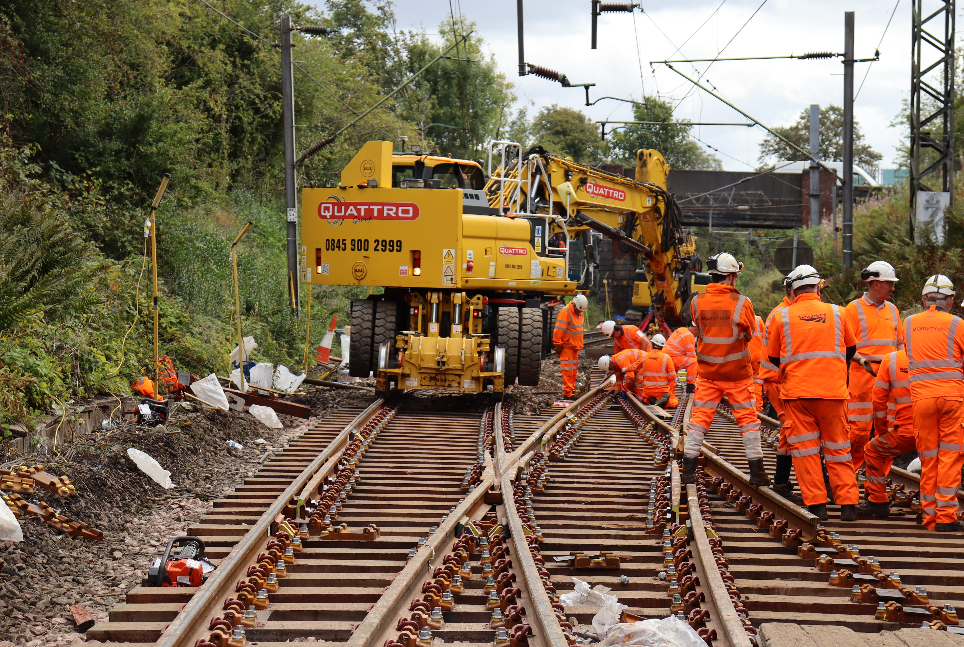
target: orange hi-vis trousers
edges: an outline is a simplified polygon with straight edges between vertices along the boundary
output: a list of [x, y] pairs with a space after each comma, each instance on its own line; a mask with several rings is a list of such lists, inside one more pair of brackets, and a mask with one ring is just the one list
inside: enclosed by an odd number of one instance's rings
[[748, 460], [763, 459], [763, 454], [760, 442], [760, 423], [756, 411], [756, 404], [752, 390], [753, 384], [753, 377], [735, 381], [716, 381], [698, 377], [692, 402], [693, 406], [691, 418], [686, 427], [686, 438], [683, 456], [694, 457], [699, 455], [704, 438], [715, 417], [716, 411], [722, 398], [726, 397], [740, 430]]
[[[864, 447], [868, 441], [873, 427], [873, 388], [876, 378], [854, 361], [849, 371], [849, 387], [850, 398], [847, 405], [847, 418], [849, 425], [849, 437], [851, 444], [852, 463], [855, 469], [859, 468], [864, 462]], [[879, 369], [879, 362], [874, 362], [875, 369]]]
[[917, 433], [917, 448], [921, 459], [920, 502], [923, 514], [923, 526], [934, 531], [936, 523], [952, 523], [957, 519], [958, 505], [958, 491], [961, 480], [961, 471], [964, 460], [964, 401], [959, 396], [920, 399], [913, 402], [914, 426]]
[[888, 503], [889, 499], [886, 490], [886, 478], [892, 466], [894, 458], [915, 450], [917, 442], [916, 436], [913, 430], [900, 430], [896, 428], [870, 440], [864, 447], [864, 453], [866, 465], [866, 481], [864, 486], [868, 501], [875, 503]]
[[828, 473], [836, 504], [844, 505], [857, 504], [860, 498], [850, 452], [851, 447], [847, 422], [847, 400], [827, 399], [783, 399], [785, 411], [783, 427], [792, 457], [794, 471], [805, 504], [809, 506], [828, 502], [820, 455], [823, 448]]
[[563, 386], [563, 393], [564, 397], [572, 397], [577, 378], [579, 361], [579, 349], [565, 346], [559, 354], [560, 367]]
[[[768, 400], [776, 412], [782, 423], [785, 419], [785, 408], [780, 393], [780, 383], [775, 380], [764, 380], [763, 387]], [[786, 439], [786, 430], [782, 424], [779, 431], [779, 438], [777, 450], [777, 455], [790, 455], [790, 449]]]
[[755, 375], [753, 379], [754, 381], [754, 394], [756, 402], [756, 411], [762, 413], [763, 409], [763, 380]]

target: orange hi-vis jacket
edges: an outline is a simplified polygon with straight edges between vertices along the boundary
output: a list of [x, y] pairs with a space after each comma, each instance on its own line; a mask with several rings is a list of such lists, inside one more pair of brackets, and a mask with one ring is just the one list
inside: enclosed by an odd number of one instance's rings
[[571, 301], [567, 306], [560, 311], [557, 318], [553, 335], [553, 343], [556, 347], [561, 345], [567, 348], [578, 349], [583, 349], [583, 313], [575, 308], [575, 306]]
[[637, 372], [635, 380], [635, 388], [638, 395], [659, 397], [666, 393], [674, 394], [677, 372], [673, 361], [664, 351], [653, 349], [645, 353], [642, 365], [642, 370]]
[[637, 326], [631, 325], [621, 325], [621, 335], [613, 334], [614, 349], [614, 353], [618, 353], [623, 350], [634, 349], [646, 351], [651, 345], [646, 340], [645, 334]]
[[789, 306], [780, 310], [777, 322], [769, 339], [768, 356], [780, 357], [781, 387], [781, 396], [784, 401], [791, 399], [848, 399], [846, 348], [856, 344], [854, 335], [844, 320], [840, 306], [823, 303], [817, 293], [804, 293], [797, 296]]
[[749, 342], [757, 325], [751, 301], [731, 286], [720, 283], [714, 283], [707, 286], [707, 291], [691, 301], [691, 319], [698, 328], [697, 355], [699, 378], [715, 381], [738, 381], [752, 378], [753, 372], [750, 357]]
[[[886, 301], [879, 305], [873, 304], [866, 293], [861, 297], [851, 302], [846, 306], [845, 317], [857, 340], [857, 354], [873, 362], [880, 362], [885, 355], [899, 349], [904, 340], [904, 334], [900, 324], [899, 312], [892, 302]], [[858, 364], [854, 363], [855, 370], [863, 370]]]
[[760, 381], [759, 375], [761, 362], [765, 357], [765, 350], [763, 344], [763, 340], [765, 336], [764, 322], [757, 314], [755, 317], [756, 322], [749, 345], [751, 364], [753, 368], [753, 373], [756, 380]]
[[759, 378], [765, 381], [772, 381], [779, 382], [780, 378], [780, 369], [771, 363], [767, 357], [768, 353], [769, 339], [772, 333], [772, 326], [778, 324], [780, 320], [779, 314], [780, 310], [790, 305], [791, 301], [786, 295], [780, 304], [773, 309], [766, 319], [764, 326], [764, 336], [763, 343], [765, 356], [761, 359]]
[[912, 401], [938, 397], [964, 398], [964, 372], [961, 367], [964, 354], [964, 327], [960, 318], [931, 306], [928, 310], [908, 317], [905, 321], [905, 339]]
[[646, 352], [636, 349], [628, 349], [615, 354], [611, 359], [611, 364], [616, 367], [615, 374], [623, 377], [620, 385], [622, 390], [628, 392], [632, 392], [635, 387], [636, 375], [643, 372], [643, 363]]
[[682, 366], [683, 362], [676, 360], [684, 360], [689, 357], [694, 363], [696, 360], [696, 340], [692, 333], [685, 327], [680, 327], [673, 331], [669, 337], [664, 348], [664, 352], [674, 360], [674, 364], [678, 367]]
[[882, 436], [889, 430], [896, 426], [899, 434], [914, 436], [913, 417], [907, 351], [901, 350], [886, 354], [880, 364], [873, 392], [874, 427], [877, 437]]

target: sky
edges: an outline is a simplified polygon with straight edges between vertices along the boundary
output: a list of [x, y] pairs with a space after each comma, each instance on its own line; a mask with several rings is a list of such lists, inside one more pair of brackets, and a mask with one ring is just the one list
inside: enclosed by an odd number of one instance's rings
[[[869, 144], [884, 156], [881, 168], [893, 168], [903, 132], [890, 126], [910, 90], [911, 0], [681, 0], [663, 3], [646, 2], [633, 13], [604, 14], [598, 21], [598, 50], [590, 49], [590, 0], [524, 0], [525, 61], [565, 73], [572, 83], [594, 82], [590, 100], [606, 96], [637, 99], [654, 93], [675, 103], [675, 117], [696, 122], [746, 122], [739, 113], [694, 86], [665, 66], [649, 63], [667, 59], [797, 55], [814, 51], [844, 51], [844, 11], [855, 11], [855, 58], [871, 58], [880, 44], [880, 62], [855, 64], [855, 94], [862, 83], [853, 112]], [[823, 60], [774, 60], [679, 64], [674, 66], [691, 78], [703, 73], [704, 82], [751, 116], [771, 127], [791, 124], [811, 103], [843, 105], [843, 66], [838, 58]], [[594, 120], [633, 120], [630, 104], [605, 99], [587, 108], [583, 88], [567, 88], [535, 76], [518, 77], [516, 1], [506, 0], [394, 0], [398, 29], [424, 31], [436, 40], [439, 22], [450, 19], [450, 8], [474, 23], [500, 68], [515, 84], [520, 106], [532, 103], [530, 114], [551, 103], [581, 109]], [[758, 147], [766, 132], [759, 127], [695, 126], [692, 134], [715, 149], [726, 170], [745, 170], [758, 165]], [[936, 0], [924, 0], [925, 14], [930, 6]], [[896, 5], [890, 28], [884, 30]]]

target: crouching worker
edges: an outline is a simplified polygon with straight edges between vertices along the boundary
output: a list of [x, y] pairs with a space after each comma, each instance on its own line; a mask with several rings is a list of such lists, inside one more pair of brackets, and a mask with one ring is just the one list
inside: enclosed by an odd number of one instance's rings
[[616, 376], [616, 390], [621, 391], [621, 397], [625, 398], [625, 393], [634, 392], [637, 374], [642, 374], [643, 361], [646, 353], [637, 349], [628, 349], [615, 354], [611, 357], [604, 354], [598, 361], [598, 368], [606, 373], [604, 380], [611, 375]]
[[675, 408], [680, 404], [675, 394], [677, 371], [673, 361], [663, 350], [667, 340], [660, 334], [655, 334], [651, 340], [652, 349], [644, 354], [641, 372], [637, 372], [635, 379], [635, 394], [645, 403], [668, 408]]

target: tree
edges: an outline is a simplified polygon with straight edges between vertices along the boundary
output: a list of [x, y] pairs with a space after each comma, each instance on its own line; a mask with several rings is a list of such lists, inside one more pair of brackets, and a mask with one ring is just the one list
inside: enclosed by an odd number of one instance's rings
[[540, 145], [550, 152], [565, 157], [571, 157], [578, 163], [595, 163], [605, 157], [606, 149], [591, 119], [581, 111], [552, 104], [551, 106], [542, 108], [534, 118], [531, 124], [532, 143]]
[[693, 126], [685, 120], [674, 120], [672, 103], [655, 97], [647, 96], [633, 106], [634, 121], [659, 122], [658, 124], [630, 124], [612, 135], [611, 142], [614, 160], [627, 165], [636, 166], [636, 152], [641, 149], [652, 149], [660, 152], [673, 169], [703, 169], [718, 170], [722, 169], [722, 163], [717, 157], [703, 150], [699, 144], [689, 136]]
[[[839, 162], [843, 160], [843, 109], [839, 106], [831, 105], [820, 109], [819, 135], [820, 139], [819, 160]], [[805, 155], [794, 149], [773, 135], [767, 134], [760, 146], [759, 161], [763, 164], [778, 160], [793, 160], [797, 161], [806, 159]], [[856, 119], [853, 128], [853, 147], [854, 163], [873, 175], [877, 172], [879, 163], [883, 156], [865, 142]], [[773, 128], [775, 132], [805, 151], [809, 151], [810, 129], [809, 108], [803, 110], [795, 123], [790, 126]]]
[[414, 73], [472, 31], [470, 36], [427, 70], [405, 90], [399, 105], [399, 117], [416, 124], [415, 140], [430, 139], [438, 152], [464, 158], [474, 158], [482, 154], [483, 146], [508, 124], [511, 104], [515, 101], [514, 86], [499, 69], [494, 57], [483, 52], [484, 41], [477, 34], [474, 22], [444, 20], [438, 28], [443, 40], [441, 45], [434, 44], [423, 34], [405, 34], [405, 74]]

